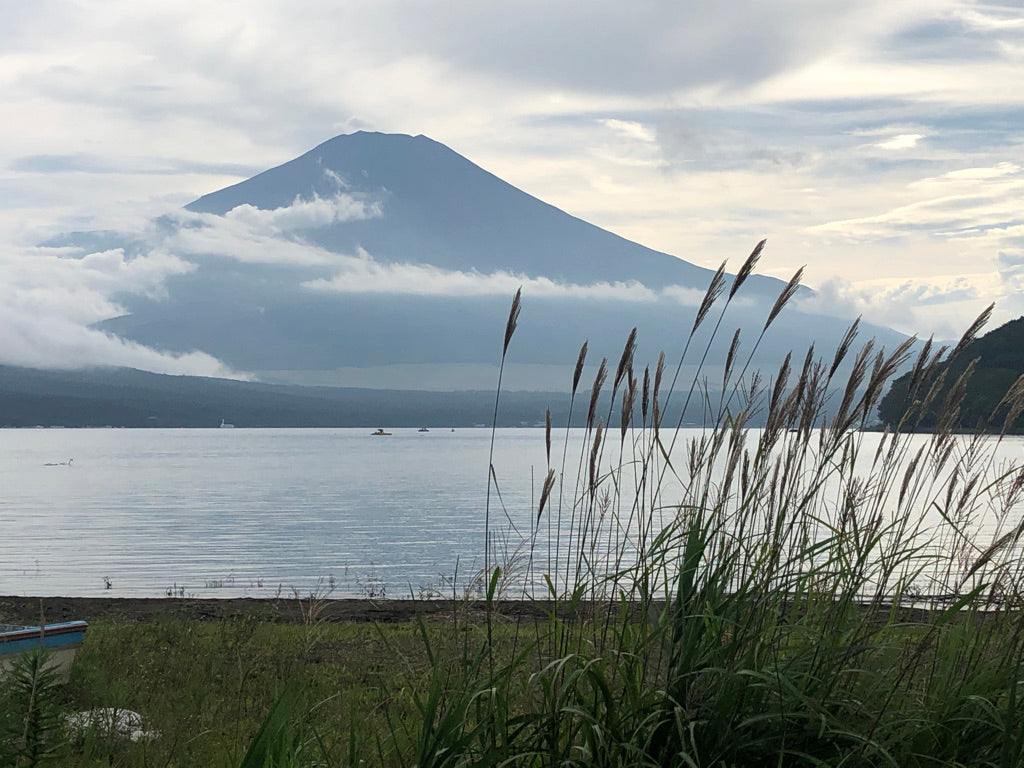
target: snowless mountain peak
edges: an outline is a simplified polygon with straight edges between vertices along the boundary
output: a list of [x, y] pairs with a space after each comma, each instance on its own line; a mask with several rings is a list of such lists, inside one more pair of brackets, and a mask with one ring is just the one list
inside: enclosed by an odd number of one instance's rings
[[[465, 371], [493, 364], [511, 295], [522, 285], [525, 305], [512, 352], [526, 366], [571, 366], [584, 339], [594, 355], [616, 358], [631, 327], [639, 327], [640, 355], [674, 350], [712, 278], [713, 271], [635, 243], [575, 217], [504, 181], [429, 137], [361, 131], [329, 139], [299, 157], [193, 201], [185, 208], [199, 223], [171, 221], [164, 229], [164, 247], [191, 266], [167, 281], [165, 296], [141, 295], [122, 297], [128, 314], [100, 325], [108, 332], [170, 352], [204, 351], [238, 370], [274, 374], [278, 380], [329, 382], [336, 371], [419, 371], [423, 365]], [[766, 362], [775, 366], [789, 349], [804, 350], [813, 339], [821, 350], [844, 335], [848, 321], [786, 310], [758, 349]], [[710, 359], [724, 358], [732, 327], [759, 329], [785, 283], [773, 278], [753, 275], [730, 307], [729, 331]], [[745, 242], [734, 256], [737, 265], [754, 244]], [[879, 328], [883, 341], [902, 337]], [[398, 386], [381, 378], [379, 386]]]

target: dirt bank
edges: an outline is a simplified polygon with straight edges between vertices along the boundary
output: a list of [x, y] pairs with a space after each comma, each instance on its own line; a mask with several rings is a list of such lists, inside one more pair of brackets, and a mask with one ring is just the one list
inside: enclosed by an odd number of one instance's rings
[[[0, 596], [0, 623], [25, 624], [53, 623], [72, 620], [151, 621], [170, 617], [193, 620], [216, 620], [229, 618], [254, 617], [264, 621], [294, 623], [303, 622], [313, 609], [317, 620], [340, 622], [395, 622], [411, 620], [418, 616], [440, 619], [451, 616], [455, 609], [472, 614], [483, 614], [483, 604], [445, 601], [334, 599], [320, 601], [312, 606], [308, 600], [239, 598], [219, 599], [164, 598], [89, 598]], [[504, 616], [539, 616], [544, 614], [545, 605], [518, 601], [500, 603], [498, 609]]]

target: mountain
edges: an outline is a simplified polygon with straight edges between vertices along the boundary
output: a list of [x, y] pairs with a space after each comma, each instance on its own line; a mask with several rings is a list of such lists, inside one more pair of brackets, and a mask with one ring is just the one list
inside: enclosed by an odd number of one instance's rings
[[[296, 199], [331, 198], [340, 191], [364, 200], [379, 201], [385, 211], [381, 216], [302, 229], [301, 237], [332, 252], [350, 253], [361, 247], [381, 263], [426, 263], [443, 269], [488, 273], [499, 270], [581, 285], [635, 281], [656, 289], [675, 284], [705, 288], [714, 272], [627, 240], [570, 215], [510, 185], [441, 144], [426, 137], [360, 132], [329, 140], [296, 159], [233, 186], [206, 195], [186, 206], [189, 211], [223, 215], [243, 204], [267, 210], [289, 207]], [[776, 295], [782, 284], [770, 278], [758, 277], [750, 284]]]
[[[443, 429], [490, 425], [494, 415], [495, 391], [431, 392], [352, 388], [273, 385], [214, 378], [163, 375], [125, 368], [98, 368], [76, 371], [56, 371], [0, 366], [0, 427], [216, 427], [224, 420], [238, 427], [307, 428], [314, 427], [417, 428], [423, 426]], [[498, 427], [542, 426], [548, 408], [555, 422], [564, 425], [569, 417], [569, 393], [505, 392], [498, 416]], [[585, 426], [588, 392], [578, 396], [573, 415], [573, 426]], [[681, 405], [678, 399], [665, 413], [666, 423], [675, 424], [679, 418]], [[695, 403], [688, 410], [688, 422], [696, 423], [703, 416]], [[600, 411], [605, 414], [611, 405], [607, 390], [600, 399]]]
[[[155, 252], [173, 254], [189, 267], [165, 280], [162, 292], [117, 296], [127, 314], [101, 323], [100, 329], [171, 353], [201, 350], [270, 382], [448, 390], [493, 388], [510, 297], [523, 285], [523, 309], [506, 372], [507, 389], [566, 390], [580, 344], [589, 339], [592, 363], [604, 356], [616, 361], [631, 327], [638, 327], [638, 362], [653, 362], [663, 348], [673, 360], [684, 341], [713, 272], [614, 235], [524, 193], [430, 138], [362, 132], [333, 138], [294, 160], [196, 200], [182, 211], [160, 218], [143, 234], [76, 233], [51, 243], [82, 253], [118, 247], [130, 255]], [[752, 365], [774, 368], [791, 348], [801, 354], [812, 341], [827, 356], [847, 328], [848, 321], [805, 313], [791, 305], [761, 341]], [[735, 328], [742, 328], [741, 355], [749, 353], [784, 282], [754, 274], [733, 302], [702, 372], [714, 378]], [[864, 326], [865, 332], [889, 347], [904, 338], [889, 329]], [[696, 350], [707, 344], [717, 309], [696, 339]], [[745, 243], [731, 262], [738, 266], [754, 243]]]
[[[954, 358], [936, 360], [928, 375], [915, 377], [911, 370], [895, 380], [879, 405], [879, 415], [883, 422], [891, 426], [898, 424], [909, 414], [908, 426], [928, 430], [935, 428], [947, 396], [970, 366], [972, 371], [965, 384], [958, 410], [950, 421], [950, 427], [959, 430], [1001, 431], [1010, 410], [1002, 401], [1016, 381], [1024, 374], [1024, 316], [1005, 324], [970, 342]], [[1024, 420], [1017, 418], [1008, 425], [1007, 431], [1016, 434], [1024, 433]], [[929, 405], [922, 414], [921, 407], [934, 383], [936, 388]]]

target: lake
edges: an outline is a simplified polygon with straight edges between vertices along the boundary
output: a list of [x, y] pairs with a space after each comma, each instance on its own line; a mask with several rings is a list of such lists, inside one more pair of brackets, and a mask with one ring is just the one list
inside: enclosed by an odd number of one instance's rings
[[[271, 597], [330, 590], [334, 596], [367, 597], [451, 596], [455, 577], [461, 588], [482, 568], [490, 429], [392, 430], [392, 436], [370, 437], [371, 429], [23, 429], [0, 431], [0, 594], [128, 597], [174, 595]], [[528, 530], [547, 467], [543, 429], [503, 429], [497, 431], [494, 458], [501, 498], [492, 492], [491, 519], [496, 528]], [[999, 446], [1000, 460], [1019, 460], [1024, 442], [1015, 437]], [[574, 429], [569, 438], [569, 466], [575, 468], [584, 432]], [[563, 446], [556, 431], [552, 462], [558, 465]]]
[[[459, 570], [465, 575], [482, 567], [490, 429], [393, 430], [389, 437], [370, 437], [370, 429], [89, 429], [0, 430], [0, 594], [87, 596], [161, 596], [168, 591], [205, 596], [273, 596], [330, 584], [339, 597], [381, 593], [400, 598], [444, 584]], [[529, 517], [531, 465], [542, 478], [545, 459], [543, 430], [499, 429], [495, 455], [502, 497], [511, 514]]]

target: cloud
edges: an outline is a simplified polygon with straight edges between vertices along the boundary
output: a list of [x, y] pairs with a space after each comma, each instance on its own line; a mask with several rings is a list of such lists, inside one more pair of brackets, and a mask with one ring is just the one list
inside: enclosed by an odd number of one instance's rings
[[1024, 169], [1015, 163], [1003, 162], [991, 167], [957, 169], [937, 177], [921, 179], [907, 185], [907, 192], [917, 200], [873, 215], [830, 222], [812, 227], [812, 231], [841, 233], [850, 237], [869, 237], [892, 236], [906, 230], [925, 230], [935, 233], [968, 237], [989, 230], [1024, 222]]
[[4, 306], [0, 311], [0, 357], [3, 364], [48, 369], [71, 369], [99, 366], [129, 367], [160, 373], [242, 379], [250, 378], [245, 374], [237, 372], [206, 353], [196, 352], [177, 354], [162, 352], [81, 325], [60, 316], [30, 317], [18, 312], [16, 308]]
[[653, 142], [656, 138], [656, 134], [652, 129], [637, 121], [628, 121], [609, 118], [598, 121], [603, 125], [608, 128], [627, 138], [633, 139], [644, 142]]
[[337, 223], [380, 217], [382, 211], [380, 203], [361, 200], [340, 192], [335, 197], [309, 200], [296, 199], [291, 205], [269, 210], [260, 209], [250, 205], [239, 205], [225, 214], [224, 219], [229, 225], [233, 224], [259, 235], [283, 236], [304, 229], [327, 227]]
[[0, 261], [0, 294], [4, 298], [0, 302], [9, 308], [16, 308], [35, 318], [57, 314], [82, 324], [90, 324], [122, 313], [111, 297], [119, 293], [130, 293], [158, 297], [163, 294], [163, 283], [170, 276], [188, 273], [194, 266], [173, 254], [157, 250], [140, 257], [128, 258], [121, 249], [91, 253], [76, 259], [65, 255], [65, 249], [49, 249], [37, 248], [15, 252]]
[[340, 270], [331, 277], [305, 281], [302, 286], [313, 291], [459, 297], [474, 296], [507, 296], [521, 287], [526, 295], [537, 298], [577, 299], [647, 303], [668, 300], [687, 306], [698, 306], [705, 292], [675, 285], [656, 290], [635, 281], [610, 283], [601, 281], [587, 285], [557, 282], [542, 276], [530, 276], [500, 271], [485, 274], [474, 272], [441, 269], [430, 265], [398, 263], [390, 264], [379, 263], [363, 250], [357, 256], [345, 258]]
[[[57, 240], [65, 245], [19, 249], [8, 253], [0, 262], [0, 363], [46, 368], [74, 368], [98, 365], [128, 366], [164, 373], [245, 378], [246, 374], [231, 369], [206, 353], [169, 354], [96, 330], [93, 325], [125, 313], [117, 297], [146, 296], [157, 301], [166, 297], [166, 280], [194, 272], [201, 257], [279, 266], [282, 288], [301, 287], [309, 291], [434, 296], [507, 296], [521, 286], [532, 297], [648, 303], [666, 301], [696, 307], [704, 292], [673, 285], [657, 292], [637, 282], [578, 284], [559, 283], [542, 276], [445, 270], [425, 264], [381, 263], [361, 249], [354, 254], [336, 253], [305, 242], [303, 236], [311, 230], [382, 215], [380, 204], [341, 193], [331, 198], [297, 199], [290, 205], [266, 211], [249, 205], [238, 206], [223, 216], [179, 211], [141, 227], [137, 234], [119, 236], [114, 233]], [[119, 238], [130, 245], [91, 251], [87, 243], [111, 243]], [[331, 276], [307, 280], [311, 267]]]
[[900, 134], [887, 140], [880, 142], [875, 145], [880, 148], [890, 150], [901, 150], [914, 148], [921, 139], [926, 138], [921, 134]]
[[520, 287], [529, 295], [542, 298], [549, 297], [650, 302], [659, 299], [659, 293], [637, 282], [623, 283], [602, 282], [586, 285], [557, 283], [545, 277], [531, 277], [500, 271], [487, 274], [442, 269], [426, 264], [381, 264], [364, 252], [360, 256], [346, 258], [343, 269], [328, 279], [318, 279], [305, 282], [303, 286], [311, 290], [350, 293], [377, 293], [431, 296], [464, 296], [508, 295]]
[[989, 303], [996, 301], [999, 308], [996, 316], [1004, 321], [1009, 318], [1010, 306], [1004, 306], [1012, 294], [995, 271], [963, 274], [895, 279], [886, 278], [853, 282], [835, 276], [815, 288], [815, 294], [796, 299], [795, 307], [805, 312], [827, 314], [852, 320], [858, 316], [871, 323], [885, 325], [909, 334], [923, 336], [934, 334], [941, 338], [957, 338]]
[[329, 266], [337, 263], [345, 257], [307, 243], [302, 237], [305, 232], [341, 222], [363, 220], [380, 216], [383, 210], [378, 202], [360, 200], [344, 193], [339, 193], [332, 198], [296, 199], [291, 205], [273, 209], [260, 209], [247, 204], [235, 207], [222, 216], [182, 211], [176, 212], [166, 217], [174, 224], [170, 232], [158, 231], [150, 232], [151, 244], [183, 254], [223, 257], [247, 263], [293, 266]]
[[258, 166], [229, 163], [201, 162], [177, 158], [161, 158], [156, 165], [150, 158], [119, 157], [115, 159], [86, 153], [77, 153], [65, 155], [51, 154], [30, 155], [13, 158], [9, 164], [10, 170], [21, 173], [42, 174], [69, 173], [167, 175], [193, 174], [228, 175], [247, 177], [257, 174], [263, 169]]
[[164, 373], [246, 378], [205, 353], [171, 354], [154, 350], [90, 328], [93, 323], [122, 314], [122, 310], [111, 298], [117, 293], [137, 293], [158, 296], [167, 277], [188, 272], [192, 265], [167, 252], [154, 252], [142, 257], [129, 258], [120, 250], [92, 253], [80, 258], [69, 257], [64, 249], [28, 249], [0, 257], [0, 363], [31, 367], [69, 369], [91, 366], [124, 366]]
[[369, 26], [372, 33], [386, 32], [388, 39], [372, 38], [375, 45], [393, 55], [412, 52], [437, 57], [456, 66], [547, 87], [605, 93], [658, 94], [699, 84], [721, 84], [736, 87], [759, 81], [797, 62], [813, 60], [837, 40], [855, 38], [864, 32], [864, 18], [876, 18], [879, 4], [872, 0], [857, 5], [858, 14], [847, 4], [813, 2], [802, 0], [741, 0], [726, 6], [710, 1], [685, 3], [644, 2], [631, 5], [627, 13], [618, 2], [570, 0], [554, 4], [538, 0], [484, 7], [470, 0], [455, 0], [441, 13], [415, 2], [376, 2]]

